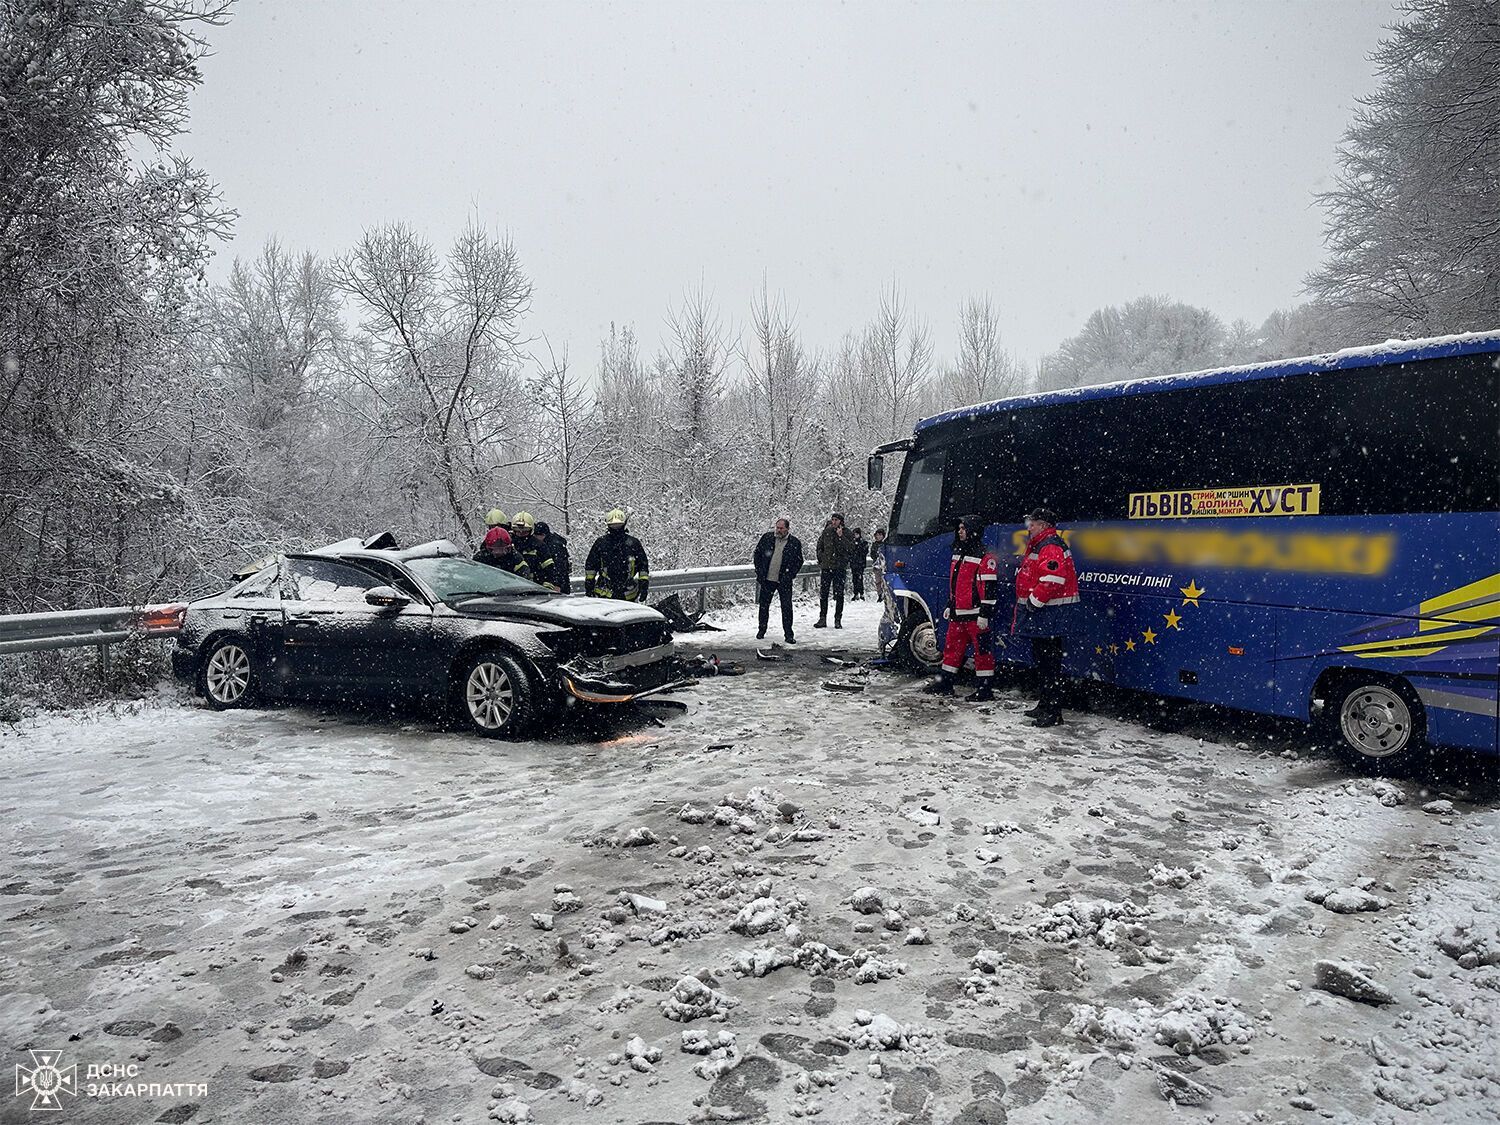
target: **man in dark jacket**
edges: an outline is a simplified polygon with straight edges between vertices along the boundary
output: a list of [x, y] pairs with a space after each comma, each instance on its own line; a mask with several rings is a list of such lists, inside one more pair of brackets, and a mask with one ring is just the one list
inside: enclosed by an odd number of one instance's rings
[[647, 597], [650, 576], [647, 556], [640, 541], [626, 532], [627, 517], [622, 509], [614, 509], [608, 514], [606, 534], [596, 540], [587, 556], [585, 570], [585, 593], [594, 596], [644, 603]]
[[845, 530], [843, 514], [835, 512], [831, 516], [817, 543], [817, 559], [820, 570], [820, 615], [813, 628], [826, 628], [829, 597], [830, 592], [834, 594], [835, 608], [834, 627], [840, 629], [844, 597], [844, 579], [849, 560], [849, 537]]
[[755, 548], [753, 559], [757, 580], [759, 615], [758, 639], [764, 638], [767, 630], [772, 597], [779, 596], [783, 632], [787, 643], [794, 644], [792, 601], [793, 583], [804, 563], [803, 549], [799, 539], [789, 533], [789, 521], [783, 518], [776, 521], [774, 530], [764, 533]]
[[1039, 699], [1036, 707], [1026, 713], [1037, 727], [1049, 727], [1062, 723], [1062, 697], [1065, 681], [1062, 671], [1065, 640], [1075, 629], [1074, 621], [1080, 601], [1077, 577], [1070, 549], [1056, 527], [1057, 515], [1046, 509], [1036, 509], [1027, 515], [1028, 540], [1024, 559], [1016, 574], [1017, 601], [1012, 632], [1031, 638], [1032, 660], [1039, 679]]
[[864, 600], [864, 572], [868, 559], [868, 542], [864, 539], [862, 528], [855, 527], [852, 532], [852, 536], [849, 546], [849, 564], [852, 583], [851, 600]]
[[559, 592], [566, 594], [571, 592], [570, 560], [567, 548], [568, 541], [566, 537], [552, 532], [548, 523], [539, 520], [535, 525], [534, 535], [539, 547], [551, 557], [552, 561], [550, 572]]

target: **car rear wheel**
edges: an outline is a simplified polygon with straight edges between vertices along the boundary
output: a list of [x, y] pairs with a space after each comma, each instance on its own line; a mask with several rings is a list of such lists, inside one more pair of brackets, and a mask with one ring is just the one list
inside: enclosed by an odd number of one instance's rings
[[215, 642], [210, 646], [200, 664], [198, 683], [199, 690], [212, 708], [220, 710], [244, 707], [254, 702], [259, 692], [259, 673], [249, 649], [240, 638], [226, 637]]
[[518, 661], [507, 654], [494, 650], [487, 650], [476, 655], [465, 664], [456, 684], [454, 705], [458, 716], [472, 731], [486, 737], [513, 738], [524, 732], [532, 716], [532, 700], [531, 681]]
[[1350, 676], [1336, 683], [1330, 694], [1328, 717], [1336, 731], [1341, 752], [1361, 767], [1377, 773], [1402, 773], [1408, 770], [1425, 756], [1425, 718], [1420, 701], [1405, 681], [1367, 676]]

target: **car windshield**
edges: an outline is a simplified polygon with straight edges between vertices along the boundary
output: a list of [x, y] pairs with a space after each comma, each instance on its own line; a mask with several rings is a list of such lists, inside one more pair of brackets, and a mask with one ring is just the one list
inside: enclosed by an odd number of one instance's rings
[[450, 557], [410, 559], [406, 564], [410, 571], [434, 591], [439, 598], [446, 601], [467, 596], [480, 596], [545, 592], [544, 588], [504, 570], [470, 560]]

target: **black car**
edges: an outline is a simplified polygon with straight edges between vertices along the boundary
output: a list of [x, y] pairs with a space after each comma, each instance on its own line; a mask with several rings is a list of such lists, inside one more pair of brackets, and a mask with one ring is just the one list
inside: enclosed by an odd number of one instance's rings
[[683, 685], [666, 617], [647, 606], [604, 599], [556, 594], [507, 572], [469, 559], [447, 540], [398, 550], [386, 535], [370, 541], [350, 540], [307, 553], [278, 556], [223, 593], [189, 604], [172, 658], [175, 673], [193, 681], [213, 708], [241, 707], [264, 697], [403, 698], [441, 701], [478, 734], [511, 737], [558, 715], [571, 700], [618, 704]]

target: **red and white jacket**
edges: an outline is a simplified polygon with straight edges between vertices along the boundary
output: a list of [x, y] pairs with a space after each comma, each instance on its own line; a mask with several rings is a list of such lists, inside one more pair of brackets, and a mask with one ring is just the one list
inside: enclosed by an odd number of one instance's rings
[[1017, 599], [1036, 609], [1079, 602], [1078, 580], [1071, 553], [1063, 537], [1053, 528], [1032, 536], [1028, 542], [1025, 558], [1017, 573], [1016, 584]]
[[950, 570], [950, 593], [949, 610], [954, 620], [983, 617], [993, 620], [998, 594], [997, 557], [975, 539], [964, 543], [955, 543]]

